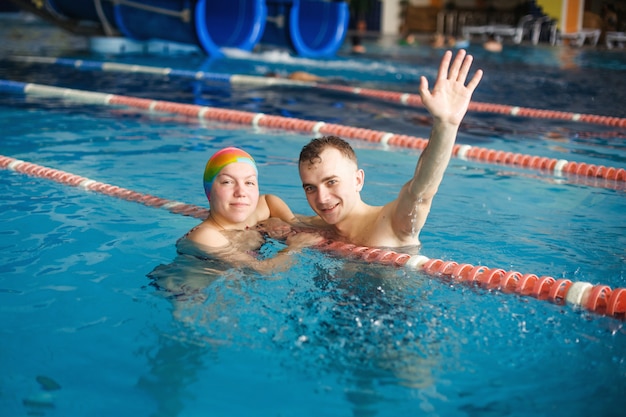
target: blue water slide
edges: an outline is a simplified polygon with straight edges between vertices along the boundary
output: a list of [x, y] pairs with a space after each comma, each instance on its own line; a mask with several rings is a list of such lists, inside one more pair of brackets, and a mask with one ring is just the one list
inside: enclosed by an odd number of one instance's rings
[[[149, 7], [144, 8], [121, 3], [115, 5], [115, 14], [117, 26], [126, 37], [136, 40], [162, 39], [177, 42], [199, 44], [210, 56], [221, 56], [221, 47], [229, 47], [251, 51], [260, 39], [265, 25], [266, 11], [264, 0], [198, 0], [194, 6], [190, 0], [150, 0]], [[158, 8], [158, 13], [151, 8]]]
[[211, 56], [217, 57], [222, 55], [221, 48], [228, 47], [251, 51], [259, 42], [266, 44], [289, 48], [304, 57], [331, 57], [343, 43], [347, 30], [349, 15], [347, 1], [305, 0], [81, 0], [46, 0], [46, 6], [56, 14], [74, 19], [98, 22], [106, 28], [117, 30], [125, 37], [136, 41], [159, 40], [198, 45]]
[[127, 0], [113, 1], [109, 0], [93, 1], [59, 0], [47, 0], [48, 7], [57, 14], [79, 20], [86, 20], [104, 23], [117, 30], [124, 36], [133, 40], [142, 41], [157, 39], [201, 46], [210, 56], [222, 56], [220, 48], [229, 47], [251, 51], [259, 41], [264, 31], [267, 10], [264, 0]]
[[342, 44], [346, 36], [349, 18], [349, 11], [347, 1], [293, 0], [266, 0], [267, 6], [267, 21], [265, 31], [260, 43], [291, 48], [300, 56], [315, 58], [330, 57], [334, 55]]
[[192, 24], [192, 6], [188, 0], [151, 0], [149, 4], [143, 4], [137, 7], [132, 3], [114, 3], [115, 22], [118, 29], [125, 37], [138, 41], [146, 41], [154, 39], [158, 39], [191, 44], [198, 44], [194, 26]]
[[218, 47], [231, 47], [251, 51], [260, 40], [265, 28], [267, 12], [265, 0], [198, 0], [195, 9], [195, 19], [196, 31], [201, 44], [205, 50], [210, 53], [212, 44]]

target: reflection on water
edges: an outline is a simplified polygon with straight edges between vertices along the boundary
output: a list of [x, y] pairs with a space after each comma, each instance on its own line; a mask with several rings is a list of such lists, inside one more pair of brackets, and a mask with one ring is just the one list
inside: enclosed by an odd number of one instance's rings
[[[266, 372], [277, 373], [299, 373], [327, 385], [330, 390], [338, 390], [337, 384], [342, 384], [346, 402], [352, 403], [356, 414], [360, 415], [384, 399], [380, 392], [380, 386], [401, 386], [411, 389], [423, 389], [434, 385], [432, 369], [438, 366], [441, 338], [429, 310], [422, 307], [432, 289], [421, 276], [409, 276], [405, 270], [370, 265], [333, 258], [313, 251], [303, 251], [292, 269], [269, 277], [224, 265], [214, 261], [181, 254], [169, 265], [156, 267], [149, 276], [173, 304], [174, 319], [179, 323], [177, 334], [161, 335], [158, 350], [150, 360], [153, 364], [152, 374], [142, 377], [140, 384], [162, 402], [164, 386], [178, 385], [167, 389], [168, 397], [184, 394], [187, 386], [198, 379], [197, 373], [210, 373], [213, 366], [223, 366], [234, 351], [256, 363], [268, 354], [279, 359], [279, 367]], [[176, 408], [182, 400], [168, 398], [162, 409]]]
[[[140, 378], [138, 385], [156, 399], [158, 416], [191, 411], [189, 397], [196, 408], [221, 407], [236, 413], [240, 408], [263, 407], [277, 395], [273, 388], [262, 389], [263, 395], [248, 402], [221, 396], [232, 383], [242, 392], [277, 381], [292, 381], [277, 391], [287, 395], [304, 396], [309, 403], [311, 393], [320, 398], [318, 413], [328, 411], [329, 404], [345, 404], [356, 416], [391, 415], [389, 410], [420, 410], [426, 414], [446, 411], [476, 414], [522, 411], [532, 413], [541, 412], [543, 401], [564, 401], [556, 387], [563, 385], [578, 391], [581, 399], [589, 393], [575, 382], [577, 371], [558, 361], [564, 354], [568, 363], [580, 363], [581, 355], [589, 355], [600, 360], [615, 345], [625, 341], [614, 339], [600, 329], [587, 328], [579, 313], [540, 301], [444, 282], [414, 272], [340, 259], [310, 250], [297, 255], [295, 266], [269, 277], [180, 253], [170, 265], [157, 267], [149, 276], [174, 292], [159, 291], [172, 302], [173, 321], [158, 331], [158, 342], [145, 353], [151, 365], [150, 372]], [[520, 399], [537, 388], [536, 376], [543, 363], [550, 363], [559, 377], [544, 380], [550, 387], [532, 404]], [[522, 393], [518, 397], [505, 391], [491, 400], [481, 397], [496, 386], [506, 387], [514, 371]], [[301, 407], [288, 401], [273, 405], [271, 410], [301, 411]], [[620, 386], [615, 370], [604, 369], [605, 375]], [[270, 257], [277, 249], [270, 247], [265, 254]], [[572, 402], [572, 410], [582, 406], [579, 402]], [[589, 372], [596, 365], [581, 366]], [[612, 329], [623, 336], [622, 327]], [[540, 349], [545, 342], [553, 348]]]

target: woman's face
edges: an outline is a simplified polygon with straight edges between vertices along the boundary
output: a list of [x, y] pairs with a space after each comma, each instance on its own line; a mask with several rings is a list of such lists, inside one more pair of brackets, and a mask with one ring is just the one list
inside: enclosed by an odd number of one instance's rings
[[210, 194], [210, 207], [213, 214], [218, 215], [232, 223], [239, 223], [243, 222], [255, 212], [259, 198], [258, 178], [255, 169], [249, 164], [241, 162], [235, 162], [225, 166], [214, 179]]

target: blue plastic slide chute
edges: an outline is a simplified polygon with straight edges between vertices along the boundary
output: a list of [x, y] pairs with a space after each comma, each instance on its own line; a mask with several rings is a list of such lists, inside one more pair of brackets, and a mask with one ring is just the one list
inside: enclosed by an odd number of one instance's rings
[[117, 30], [124, 36], [132, 40], [143, 41], [155, 39], [201, 46], [206, 53], [214, 57], [223, 55], [219, 48], [228, 47], [251, 51], [260, 40], [264, 31], [267, 12], [265, 0], [101, 0], [87, 1], [65, 0], [47, 0], [47, 6], [57, 14], [75, 19], [95, 21]]
[[137, 41], [148, 41], [154, 39], [168, 40], [173, 42], [198, 44], [194, 28], [191, 23], [192, 9], [189, 1], [151, 0], [148, 7], [147, 3], [139, 7], [132, 3], [113, 3], [116, 25], [121, 34], [130, 39]]
[[193, 6], [189, 0], [150, 0], [150, 6], [166, 10], [170, 8], [172, 13], [163, 12], [155, 13], [151, 9], [120, 3], [115, 6], [115, 16], [120, 32], [130, 39], [143, 41], [156, 38], [183, 43], [199, 44], [210, 56], [222, 56], [220, 48], [228, 47], [251, 51], [260, 39], [265, 26], [266, 8], [264, 0], [198, 0]]
[[61, 17], [97, 22], [101, 24], [108, 36], [117, 31], [125, 37], [135, 41], [162, 40], [200, 46], [209, 56], [218, 57], [222, 55], [221, 48], [233, 48], [251, 51], [259, 43], [289, 48], [302, 57], [332, 57], [342, 44], [346, 35], [349, 17], [347, 1], [305, 0], [81, 0], [46, 0], [46, 8]]
[[294, 0], [266, 0], [267, 6], [267, 21], [265, 31], [261, 40], [261, 44], [275, 45], [289, 48], [295, 51], [299, 56], [314, 58], [332, 57], [342, 45], [347, 32], [349, 17], [349, 9], [346, 1]]
[[204, 50], [214, 57], [210, 49], [212, 43], [216, 47], [231, 47], [251, 51], [260, 40], [265, 29], [267, 12], [265, 0], [199, 0], [195, 8], [195, 21], [197, 34]]

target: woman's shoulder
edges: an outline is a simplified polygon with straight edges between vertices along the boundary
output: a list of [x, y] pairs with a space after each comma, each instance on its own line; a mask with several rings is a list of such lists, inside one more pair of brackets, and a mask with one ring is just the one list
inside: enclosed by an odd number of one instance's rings
[[226, 245], [230, 242], [218, 229], [211, 224], [205, 221], [192, 229], [185, 235], [185, 238], [193, 242], [201, 244], [210, 247], [221, 247]]

